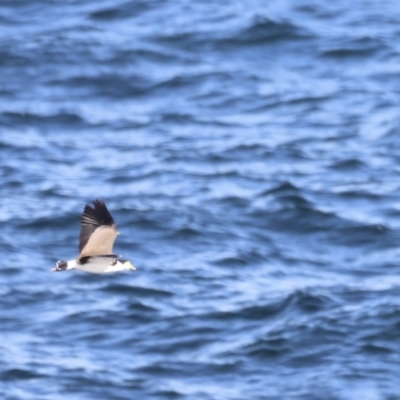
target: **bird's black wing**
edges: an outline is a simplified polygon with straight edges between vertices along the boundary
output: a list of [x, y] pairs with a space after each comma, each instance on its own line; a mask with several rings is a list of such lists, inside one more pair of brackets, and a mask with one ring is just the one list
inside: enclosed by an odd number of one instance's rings
[[[95, 231], [100, 228], [105, 231], [103, 233], [110, 231], [109, 237], [106, 235], [102, 235], [102, 243], [93, 242], [93, 245], [100, 245], [100, 247], [112, 247], [117, 233], [114, 221], [104, 202], [100, 200], [93, 200], [94, 208], [88, 205], [85, 206], [81, 219], [81, 228], [79, 238], [79, 251], [82, 257], [83, 256], [82, 252], [87, 245], [93, 235], [92, 241], [96, 237]], [[88, 246], [92, 248], [96, 246]], [[97, 254], [89, 254], [93, 256]]]

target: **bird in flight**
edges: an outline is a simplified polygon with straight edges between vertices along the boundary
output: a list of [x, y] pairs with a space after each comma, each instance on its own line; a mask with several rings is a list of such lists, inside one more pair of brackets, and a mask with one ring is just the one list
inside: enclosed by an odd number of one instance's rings
[[98, 273], [98, 274], [128, 270], [135, 270], [136, 268], [132, 265], [130, 261], [123, 259], [118, 255], [113, 253], [113, 245], [118, 233], [115, 223], [104, 202], [100, 200], [93, 200], [94, 208], [88, 205], [85, 206], [81, 219], [81, 228], [79, 238], [79, 254], [76, 259], [68, 261], [58, 261], [55, 268], [51, 272], [56, 272], [74, 269], [92, 273]]

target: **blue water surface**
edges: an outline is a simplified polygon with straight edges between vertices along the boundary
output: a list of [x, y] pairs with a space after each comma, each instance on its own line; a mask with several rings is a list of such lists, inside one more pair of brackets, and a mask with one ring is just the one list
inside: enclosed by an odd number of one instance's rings
[[[309, 0], [191, 1], [109, 0], [87, 1], [0, 1], [0, 398], [7, 400], [123, 399], [258, 400], [391, 400], [400, 399], [400, 90], [400, 11], [399, 2], [365, 0], [324, 2]], [[79, 272], [49, 273], [58, 259], [73, 259], [78, 253], [79, 219], [84, 206], [97, 198], [105, 200], [120, 230], [114, 249], [136, 265], [138, 271], [98, 276]]]

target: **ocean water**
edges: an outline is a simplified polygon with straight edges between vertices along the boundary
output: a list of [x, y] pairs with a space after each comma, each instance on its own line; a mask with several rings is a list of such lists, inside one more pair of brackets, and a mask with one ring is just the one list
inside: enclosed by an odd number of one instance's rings
[[[0, 398], [6, 400], [110, 399], [271, 400], [400, 400], [400, 8], [398, 2], [366, 0], [323, 2], [313, 0], [143, 1], [112, 0], [87, 1], [0, 1]], [[77, 254], [80, 215], [85, 205], [97, 198], [105, 200], [121, 232], [113, 249], [137, 265], [134, 272], [98, 276], [74, 271], [50, 273], [57, 259], [73, 259]]]

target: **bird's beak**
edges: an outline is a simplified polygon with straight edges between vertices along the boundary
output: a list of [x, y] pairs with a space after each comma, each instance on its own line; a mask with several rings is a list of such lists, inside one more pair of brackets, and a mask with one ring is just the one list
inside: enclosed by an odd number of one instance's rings
[[128, 261], [125, 261], [124, 263], [126, 270], [136, 270], [135, 266], [130, 263], [132, 262]]
[[51, 268], [51, 272], [56, 272], [63, 271], [57, 267], [56, 267], [52, 269]]

